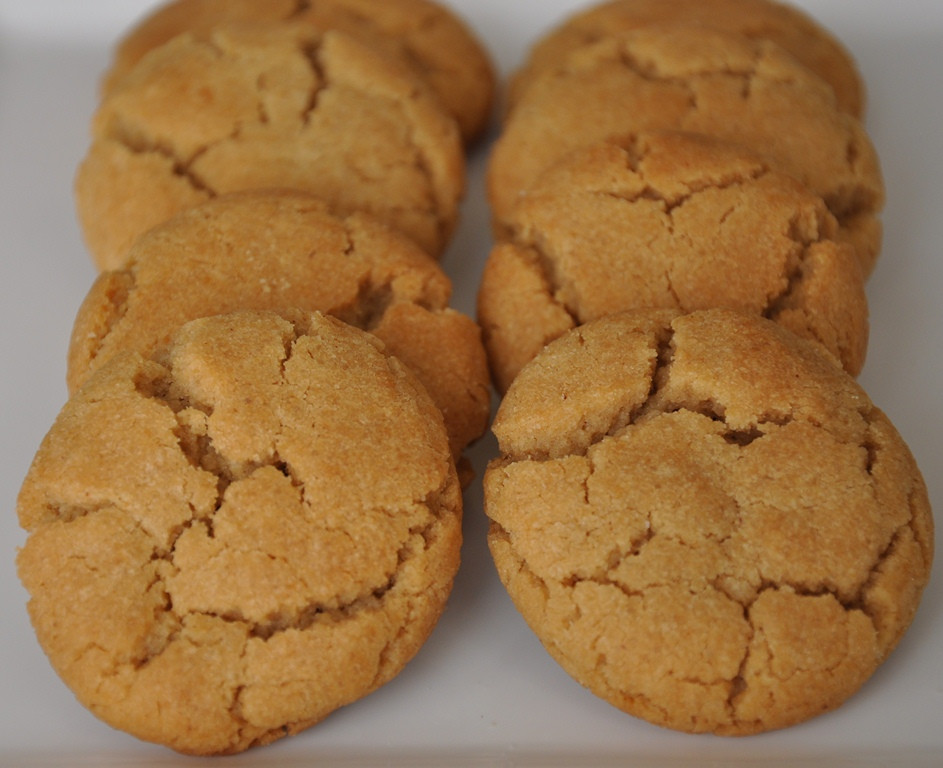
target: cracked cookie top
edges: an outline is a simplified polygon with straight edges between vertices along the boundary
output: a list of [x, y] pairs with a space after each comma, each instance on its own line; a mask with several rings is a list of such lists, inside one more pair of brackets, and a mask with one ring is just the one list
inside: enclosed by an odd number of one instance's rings
[[340, 31], [318, 32], [308, 24], [234, 25], [180, 35], [146, 55], [102, 102], [93, 120], [93, 142], [76, 175], [76, 200], [80, 223], [93, 258], [101, 269], [115, 268], [138, 235], [184, 208], [226, 192], [272, 187], [297, 189], [321, 196], [340, 214], [365, 210], [413, 238], [430, 254], [440, 256], [454, 228], [464, 187], [464, 152], [455, 122], [443, 111], [424, 83], [408, 70]]
[[458, 565], [461, 530], [461, 496], [441, 417], [416, 378], [372, 336], [321, 314], [247, 312], [196, 320], [183, 327], [170, 346], [150, 358], [131, 353], [114, 358], [68, 401], [39, 449], [19, 494], [18, 515], [29, 536], [17, 559], [20, 577], [30, 594], [29, 610], [38, 638], [58, 673], [87, 707], [111, 725], [186, 753], [233, 753], [302, 729], [390, 680], [416, 652], [440, 616]]
[[263, 23], [284, 22], [309, 24], [321, 30], [337, 29], [396, 59], [424, 79], [448, 112], [455, 118], [466, 142], [476, 139], [487, 125], [494, 97], [495, 75], [488, 53], [469, 27], [447, 6], [425, 0], [307, 0], [176, 0], [162, 5], [139, 22], [118, 44], [112, 65], [103, 81], [103, 93], [107, 94], [119, 86], [121, 80], [144, 55], [181, 33], [192, 31], [204, 32], [222, 23], [237, 22]]
[[715, 136], [762, 154], [773, 168], [796, 178], [823, 199], [841, 226], [840, 235], [854, 244], [865, 275], [870, 274], [880, 249], [881, 230], [878, 216], [884, 202], [884, 187], [876, 152], [859, 120], [838, 109], [831, 87], [774, 43], [698, 27], [649, 27], [575, 49], [556, 67], [543, 73], [524, 93], [503, 128], [488, 162], [487, 183], [496, 231], [503, 231], [517, 201], [527, 194], [542, 173], [571, 151], [610, 137], [655, 130], [681, 130]]
[[651, 25], [685, 24], [731, 32], [751, 38], [772, 40], [827, 82], [834, 90], [839, 107], [853, 116], [860, 117], [863, 112], [865, 97], [864, 86], [851, 54], [836, 38], [801, 9], [785, 3], [767, 0], [609, 0], [574, 14], [542, 38], [532, 49], [527, 61], [513, 79], [509, 88], [509, 102], [513, 105], [517, 98], [542, 71], [552, 68], [571, 50], [614, 34], [620, 34]]
[[546, 648], [575, 679], [622, 710], [680, 731], [744, 734], [788, 726], [839, 706], [875, 671], [909, 626], [928, 578], [933, 552], [933, 527], [926, 488], [912, 456], [896, 430], [858, 385], [818, 348], [765, 319], [727, 310], [706, 310], [685, 315], [669, 311], [630, 312], [588, 323], [551, 343], [513, 381], [492, 426], [502, 451], [485, 475], [485, 509], [492, 522], [488, 540], [503, 583]]
[[167, 343], [178, 327], [191, 319], [244, 309], [263, 310], [301, 309], [325, 312], [374, 334], [418, 375], [443, 413], [456, 461], [467, 446], [484, 433], [490, 413], [489, 376], [479, 328], [471, 318], [450, 308], [451, 283], [438, 264], [412, 242], [363, 213], [338, 218], [318, 199], [298, 192], [265, 190], [234, 193], [185, 210], [140, 237], [126, 255], [124, 268], [101, 272], [81, 305], [72, 331], [67, 376], [70, 391], [75, 391], [89, 375], [121, 351], [134, 350], [146, 356]]
[[576, 325], [625, 309], [661, 307], [685, 311], [723, 307], [764, 315], [807, 338], [819, 341], [855, 376], [865, 360], [868, 335], [868, 312], [863, 279], [852, 245], [838, 240], [838, 225], [821, 199], [744, 148], [698, 134], [658, 132], [602, 142], [573, 152], [547, 171], [518, 203], [507, 222], [507, 239], [494, 247], [486, 264], [478, 294], [478, 310], [497, 387], [503, 392], [516, 374], [546, 343]]

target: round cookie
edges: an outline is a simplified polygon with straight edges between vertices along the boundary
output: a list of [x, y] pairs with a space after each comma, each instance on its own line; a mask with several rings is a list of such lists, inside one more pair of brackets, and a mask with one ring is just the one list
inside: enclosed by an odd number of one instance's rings
[[852, 246], [836, 241], [838, 226], [822, 200], [790, 177], [774, 171], [758, 156], [704, 135], [658, 132], [599, 143], [573, 152], [541, 176], [508, 218], [508, 239], [494, 246], [485, 267], [478, 295], [478, 313], [497, 389], [504, 391], [517, 373], [546, 343], [575, 326], [606, 315], [634, 308], [672, 308], [684, 311], [724, 307], [766, 316], [800, 335], [820, 342], [855, 376], [864, 364], [868, 337], [868, 309], [863, 278]]
[[321, 0], [302, 2], [295, 0], [175, 0], [159, 7], [130, 30], [118, 44], [112, 65], [102, 82], [105, 95], [118, 88], [121, 80], [145, 54], [176, 36], [187, 31], [205, 32], [223, 22], [271, 23], [285, 21], [309, 24], [321, 30], [336, 29], [351, 35], [378, 51], [394, 56], [426, 81], [444, 107], [456, 120], [466, 143], [478, 138], [488, 123], [494, 98], [495, 76], [489, 55], [468, 26], [448, 7], [426, 0]]
[[330, 31], [320, 34], [304, 24], [218, 27], [202, 36], [183, 34], [148, 54], [121, 82], [121, 86], [102, 102], [93, 121], [93, 144], [79, 167], [76, 180], [77, 209], [87, 243], [100, 269], [116, 268], [135, 237], [185, 207], [227, 192], [269, 187], [295, 188], [323, 197], [340, 213], [367, 211], [412, 237], [433, 256], [441, 255], [454, 227], [464, 186], [464, 154], [457, 128], [422, 83], [411, 73], [342, 32]]
[[373, 333], [419, 377], [444, 415], [456, 461], [466, 446], [484, 433], [490, 413], [489, 376], [479, 328], [472, 319], [448, 307], [452, 285], [438, 264], [409, 240], [362, 213], [338, 219], [318, 199], [296, 192], [252, 191], [223, 196], [185, 211], [143, 235], [129, 251], [123, 268], [100, 273], [78, 311], [70, 343], [67, 379], [73, 393], [93, 372], [117, 354], [130, 349], [146, 356], [167, 343], [177, 327], [192, 319], [243, 309], [276, 310], [292, 308], [323, 311]]
[[35, 631], [54, 668], [83, 704], [104, 721], [135, 736], [193, 754], [233, 753], [297, 732], [391, 680], [420, 648], [441, 614], [458, 565], [461, 534], [461, 496], [441, 417], [418, 381], [370, 335], [320, 314], [239, 313], [194, 321], [183, 328], [169, 347], [150, 359], [129, 352], [103, 367], [64, 407], [36, 455], [19, 495], [18, 516], [29, 535], [18, 556], [19, 576], [30, 594], [29, 611]]
[[576, 13], [546, 35], [534, 45], [526, 62], [514, 76], [509, 87], [509, 103], [513, 106], [519, 96], [542, 72], [552, 68], [572, 50], [614, 34], [618, 35], [644, 27], [684, 24], [734, 33], [750, 38], [772, 40], [832, 86], [839, 108], [856, 117], [861, 117], [864, 110], [865, 90], [855, 62], [849, 51], [832, 34], [799, 8], [769, 0], [611, 0]]
[[823, 198], [842, 227], [842, 237], [854, 244], [865, 274], [869, 275], [880, 249], [881, 229], [878, 215], [885, 199], [883, 182], [875, 150], [859, 121], [838, 109], [831, 88], [776, 45], [697, 27], [648, 28], [579, 48], [529, 87], [506, 123], [489, 159], [487, 186], [497, 230], [504, 228], [514, 205], [545, 170], [569, 152], [607, 137], [652, 130], [681, 130], [712, 135], [763, 154], [773, 168], [793, 176]]
[[765, 319], [728, 310], [707, 310], [684, 315], [667, 311], [630, 312], [585, 324], [548, 345], [516, 378], [493, 422], [501, 453], [485, 473], [485, 509], [492, 521], [488, 540], [500, 575], [520, 611], [553, 657], [578, 681], [622, 710], [675, 730], [738, 735], [785, 727], [834, 708], [851, 696], [886, 658], [910, 624], [928, 578], [933, 552], [933, 526], [926, 487], [910, 452], [890, 422], [853, 380], [816, 347]]

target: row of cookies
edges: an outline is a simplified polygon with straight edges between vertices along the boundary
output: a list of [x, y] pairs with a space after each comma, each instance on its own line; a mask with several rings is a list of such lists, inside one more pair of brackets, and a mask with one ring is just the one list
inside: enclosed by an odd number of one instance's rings
[[[775, 40], [809, 48], [829, 47], [852, 84], [853, 61], [803, 14], [768, 0], [725, 0], [703, 3], [615, 0], [576, 16], [541, 44], [515, 81], [514, 96], [488, 166], [488, 192], [500, 246], [491, 254], [481, 283], [479, 311], [499, 389], [505, 389], [523, 362], [564, 329], [620, 308], [643, 305], [687, 309], [726, 306], [771, 316], [803, 335], [823, 342], [854, 375], [864, 363], [868, 329], [864, 284], [880, 252], [883, 184], [876, 152], [860, 120], [842, 108], [829, 81], [807, 67]], [[748, 37], [741, 32], [752, 27], [771, 37]]]
[[933, 526], [926, 486], [905, 442], [854, 379], [864, 361], [868, 329], [865, 281], [878, 255], [883, 188], [875, 151], [858, 118], [863, 93], [850, 57], [832, 37], [798, 10], [766, 0], [611, 0], [573, 17], [539, 41], [512, 84], [510, 102], [487, 169], [496, 238], [479, 290], [479, 312], [496, 387], [504, 394], [492, 427], [501, 450], [483, 477], [489, 544], [500, 578], [523, 617], [554, 659], [588, 690], [632, 715], [679, 731], [742, 735], [793, 725], [837, 707], [862, 686], [911, 625], [933, 557]]
[[452, 285], [436, 260], [449, 241], [464, 183], [464, 145], [476, 139], [488, 117], [494, 78], [483, 48], [450, 11], [427, 0], [278, 2], [177, 0], [158, 9], [120, 42], [93, 124], [92, 145], [76, 176], [77, 204], [87, 243], [100, 272], [79, 310], [68, 353], [68, 400], [40, 447], [18, 497], [19, 520], [29, 534], [17, 561], [36, 634], [56, 670], [84, 705], [113, 727], [190, 754], [233, 753], [301, 730], [392, 679], [424, 643], [444, 608], [460, 558], [464, 450], [485, 431], [491, 405], [487, 365], [478, 325], [449, 306]]

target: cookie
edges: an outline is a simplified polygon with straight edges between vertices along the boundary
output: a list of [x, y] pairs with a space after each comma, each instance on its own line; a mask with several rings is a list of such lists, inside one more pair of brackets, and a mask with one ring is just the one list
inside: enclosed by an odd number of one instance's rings
[[114, 269], [137, 236], [189, 205], [229, 192], [270, 187], [294, 188], [324, 197], [341, 215], [362, 209], [410, 236], [435, 257], [441, 254], [454, 228], [464, 187], [464, 152], [456, 126], [414, 75], [342, 32], [317, 33], [309, 25], [220, 26], [203, 36], [182, 34], [143, 58], [99, 107], [93, 122], [93, 142], [76, 175], [76, 197], [80, 223], [93, 258], [101, 269]]
[[479, 137], [488, 123], [494, 98], [495, 74], [489, 54], [468, 25], [446, 6], [427, 0], [389, 0], [379, 3], [369, 0], [316, 0], [312, 3], [293, 0], [178, 0], [162, 5], [144, 18], [119, 41], [112, 64], [103, 81], [103, 94], [118, 88], [121, 80], [146, 53], [187, 30], [204, 32], [223, 22], [267, 23], [285, 21], [310, 24], [321, 30], [336, 29], [355, 37], [376, 50], [395, 57], [427, 82], [443, 106], [455, 118], [466, 143]]
[[325, 204], [309, 195], [287, 191], [251, 191], [224, 196], [184, 211], [141, 237], [130, 250], [123, 268], [100, 273], [78, 311], [70, 343], [67, 376], [70, 391], [75, 391], [92, 373], [116, 355], [131, 349], [146, 356], [167, 343], [175, 330], [189, 320], [242, 309], [271, 310], [297, 308], [322, 311], [373, 333], [419, 377], [444, 415], [455, 458], [486, 430], [490, 408], [489, 376], [479, 328], [472, 319], [450, 308], [451, 283], [439, 265], [409, 240], [364, 214], [354, 214], [342, 219], [329, 213]]
[[868, 309], [863, 277], [852, 246], [836, 240], [838, 225], [823, 201], [790, 177], [772, 170], [763, 160], [739, 147], [699, 134], [656, 132], [603, 142], [573, 152], [541, 176], [508, 218], [508, 239], [494, 247], [486, 263], [478, 293], [478, 311], [496, 385], [503, 392], [517, 373], [545, 344], [576, 325], [620, 311], [637, 308], [672, 308], [686, 311], [724, 306], [768, 317], [800, 335], [820, 342], [855, 376], [864, 364], [868, 338]]
[[839, 108], [860, 119], [864, 111], [865, 90], [858, 68], [851, 54], [839, 40], [800, 8], [769, 0], [610, 0], [590, 7], [573, 15], [541, 38], [533, 47], [525, 64], [515, 73], [509, 86], [509, 103], [512, 107], [520, 95], [540, 73], [552, 68], [572, 50], [610, 35], [626, 33], [646, 26], [689, 25], [729, 32], [756, 39], [767, 39], [774, 42], [823, 79], [833, 88]]
[[500, 577], [526, 620], [552, 656], [579, 682], [620, 709], [656, 724], [683, 731], [739, 735], [786, 727], [837, 707], [858, 690], [893, 649], [910, 624], [929, 576], [933, 545], [933, 526], [926, 487], [910, 452], [891, 423], [853, 380], [816, 347], [766, 319], [727, 310], [707, 310], [684, 315], [667, 311], [630, 312], [583, 325], [550, 344], [517, 376], [493, 422], [501, 453], [485, 475], [485, 509], [492, 522], [488, 539]]
[[841, 225], [843, 238], [854, 244], [865, 274], [869, 274], [880, 250], [881, 229], [878, 217], [884, 201], [884, 185], [873, 145], [859, 121], [838, 109], [830, 87], [774, 44], [698, 27], [648, 28], [577, 49], [560, 66], [534, 82], [518, 104], [494, 146], [488, 165], [488, 193], [498, 231], [505, 226], [514, 204], [532, 186], [542, 172], [570, 151], [609, 137], [652, 130], [680, 130], [708, 134], [764, 154], [772, 167], [797, 178], [825, 201]]
[[54, 668], [83, 704], [104, 721], [135, 736], [193, 754], [233, 753], [297, 732], [391, 680], [420, 648], [441, 614], [458, 565], [461, 534], [461, 497], [442, 419], [419, 381], [371, 335], [318, 313], [282, 316], [251, 312], [205, 318], [186, 325], [167, 348], [150, 358], [128, 352], [101, 368], [63, 408], [34, 459], [18, 498], [19, 523], [30, 533], [18, 556], [19, 576], [30, 594], [29, 611], [35, 631]]

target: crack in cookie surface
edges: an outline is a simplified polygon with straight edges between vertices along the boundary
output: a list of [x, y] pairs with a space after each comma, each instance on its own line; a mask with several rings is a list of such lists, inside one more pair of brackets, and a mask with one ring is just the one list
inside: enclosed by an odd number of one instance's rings
[[[551, 174], [531, 193], [535, 201], [528, 203], [510, 222], [511, 240], [524, 248], [532, 250], [551, 299], [573, 318], [575, 326], [599, 316], [599, 309], [585, 308], [580, 297], [593, 295], [593, 285], [579, 286], [580, 278], [571, 274], [572, 260], [560, 235], [547, 232], [542, 224], [558, 225], [560, 215], [551, 216], [547, 209], [559, 202], [563, 210], [563, 219], [567, 220], [566, 198], [572, 194], [565, 174], [560, 174], [560, 170], [576, 168], [577, 160], [558, 168], [559, 180]], [[771, 172], [763, 164], [756, 163], [749, 169], [732, 170], [720, 177], [685, 180], [683, 192], [666, 193], [645, 179], [644, 156], [641, 150], [639, 137], [612, 143], [624, 153], [626, 167], [640, 178], [641, 186], [632, 192], [609, 189], [586, 189], [585, 198], [600, 197], [631, 205], [644, 201], [656, 204], [661, 217], [659, 222], [669, 236], [683, 238], [691, 237], [675, 225], [675, 212], [705, 192], [735, 190], [758, 181]], [[685, 311], [691, 310], [679, 296], [673, 285], [673, 274], [678, 270], [676, 249], [669, 248], [659, 255], [664, 264], [664, 293], [674, 301], [654, 303], [640, 299], [639, 306], [672, 306]], [[602, 255], [594, 253], [589, 245], [580, 254], [579, 264]], [[663, 235], [659, 229], [651, 233], [649, 246]], [[606, 280], [605, 270], [601, 268], [595, 279]], [[632, 301], [624, 301], [621, 309], [633, 309]], [[590, 236], [594, 233], [592, 221], [588, 225]]]
[[[193, 164], [213, 145], [207, 144], [199, 147], [188, 157], [182, 156], [172, 145], [136, 132], [117, 115], [111, 122], [108, 131], [98, 140], [115, 142], [133, 155], [142, 156], [152, 155], [167, 162], [173, 176], [186, 182], [193, 192], [204, 194], [211, 198], [218, 195], [217, 191], [203, 179], [193, 172]], [[239, 136], [237, 127], [229, 137], [231, 139]]]

